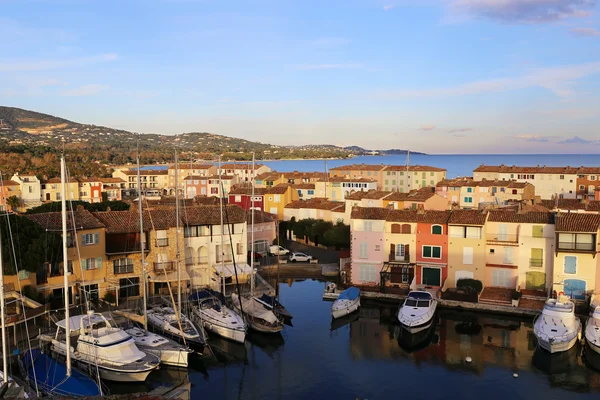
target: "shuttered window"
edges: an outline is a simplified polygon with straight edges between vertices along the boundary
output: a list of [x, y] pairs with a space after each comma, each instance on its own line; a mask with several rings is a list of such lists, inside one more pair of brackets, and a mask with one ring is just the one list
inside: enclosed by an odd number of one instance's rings
[[473, 248], [471, 247], [464, 247], [463, 250], [463, 264], [469, 265], [473, 264]]
[[360, 264], [359, 267], [359, 280], [363, 282], [377, 282], [377, 269], [375, 266], [371, 265]]
[[576, 274], [577, 264], [577, 257], [573, 256], [565, 256], [564, 259], [564, 273], [571, 274]]

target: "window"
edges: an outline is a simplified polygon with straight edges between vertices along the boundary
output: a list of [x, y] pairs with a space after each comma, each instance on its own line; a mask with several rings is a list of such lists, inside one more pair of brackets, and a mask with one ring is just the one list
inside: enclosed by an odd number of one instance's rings
[[473, 191], [471, 187], [468, 187], [467, 190], [468, 193], [472, 193], [472, 191]]
[[98, 244], [100, 242], [99, 239], [99, 233], [89, 233], [87, 234], [82, 234], [81, 244], [85, 246], [90, 245]]
[[193, 237], [206, 236], [210, 235], [210, 227], [208, 226], [185, 226], [184, 229], [184, 237]]
[[156, 233], [156, 245], [157, 247], [161, 247], [168, 246], [167, 230], [157, 230]]
[[376, 266], [360, 264], [359, 267], [359, 280], [363, 282], [377, 282], [377, 270]]
[[119, 280], [119, 287], [120, 285], [119, 293], [119, 297], [123, 298], [130, 297], [135, 297], [140, 295], [140, 278], [125, 278]]
[[464, 202], [467, 203], [472, 203], [473, 201], [472, 197], [464, 197]]
[[423, 246], [423, 258], [432, 258], [441, 259], [441, 247], [439, 246]]
[[33, 188], [34, 187], [30, 186], [28, 188], [29, 193], [33, 193]]
[[560, 175], [559, 178], [560, 180], [564, 180], [564, 175]]
[[379, 245], [375, 245], [375, 251], [378, 252], [381, 250], [381, 246]]
[[371, 232], [372, 230], [372, 221], [364, 221], [364, 231], [367, 232]]
[[101, 269], [102, 265], [102, 257], [98, 257], [96, 258], [81, 259], [81, 266], [83, 270]]
[[402, 233], [405, 234], [411, 234], [412, 229], [410, 224], [403, 224], [402, 227]]
[[581, 233], [559, 233], [558, 241], [559, 240], [558, 246], [559, 250], [569, 250], [592, 251], [596, 248], [594, 246], [595, 242], [595, 235], [591, 234]]
[[243, 247], [242, 243], [237, 243], [236, 246], [236, 254], [238, 255], [242, 255], [243, 253]]
[[482, 235], [481, 233], [483, 228], [479, 227], [473, 227], [469, 226], [467, 227], [466, 228], [466, 238], [475, 239], [481, 239]]
[[512, 247], [504, 247], [504, 264], [506, 264], [510, 265], [514, 264], [514, 248]]
[[241, 195], [235, 195], [235, 202], [239, 202], [237, 203], [241, 202]]
[[473, 248], [471, 247], [463, 247], [463, 264], [468, 265], [472, 265], [473, 263]]
[[275, 195], [274, 196], [274, 200], [272, 201], [276, 202], [280, 202], [281, 200], [281, 195], [277, 194]]
[[212, 188], [211, 189], [211, 194], [218, 194], [218, 188], [214, 187]]
[[403, 244], [396, 244], [395, 247], [395, 256], [397, 260], [398, 260], [405, 257], [405, 245]]
[[391, 229], [391, 233], [401, 233], [402, 231], [401, 225], [399, 224], [392, 224]]
[[543, 226], [541, 225], [534, 225], [532, 228], [532, 237], [537, 238], [543, 238], [544, 236], [543, 230]]
[[443, 234], [443, 227], [440, 225], [433, 225], [431, 231], [432, 234], [441, 235]]
[[567, 274], [576, 274], [577, 266], [577, 257], [573, 256], [565, 256], [564, 259], [564, 273]]
[[114, 274], [133, 273], [134, 267], [134, 263], [132, 259], [126, 258], [122, 258], [113, 261], [114, 273]]
[[368, 258], [368, 244], [363, 242], [364, 243], [360, 243], [359, 252], [360, 250], [359, 257], [360, 258]]
[[585, 186], [584, 185], [580, 185], [579, 188], [579, 190], [585, 190]]
[[314, 190], [310, 190], [309, 188], [308, 193], [308, 195], [314, 195]]
[[589, 177], [591, 181], [595, 181], [596, 180], [596, 176], [594, 175], [592, 175]]

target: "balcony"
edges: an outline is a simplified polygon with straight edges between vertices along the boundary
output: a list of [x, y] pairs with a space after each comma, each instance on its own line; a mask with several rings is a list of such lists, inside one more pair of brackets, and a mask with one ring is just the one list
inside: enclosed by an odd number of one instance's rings
[[595, 243], [586, 243], [562, 242], [558, 242], [558, 251], [562, 251], [585, 252], [595, 252]]
[[134, 265], [133, 262], [129, 263], [120, 265], [114, 264], [114, 273], [115, 275], [122, 274], [133, 273], [134, 269]]
[[394, 253], [390, 253], [389, 255], [389, 259], [388, 261], [394, 263], [392, 262], [401, 263], [410, 263], [410, 255], [408, 254], [402, 255], [398, 255]]
[[543, 259], [531, 258], [529, 264], [531, 268], [542, 268], [543, 266]]
[[495, 233], [488, 233], [486, 237], [486, 241], [488, 242], [495, 243], [503, 243], [518, 244], [518, 234]]
[[[110, 256], [113, 255], [117, 255], [137, 253], [141, 252], [141, 246], [138, 242], [134, 244], [122, 245], [107, 246], [106, 254]], [[145, 242], [144, 251], [148, 252], [149, 250], [147, 241]]]
[[155, 272], [174, 271], [175, 269], [175, 262], [171, 261], [166, 261], [168, 262], [154, 262], [154, 270]]
[[160, 239], [156, 239], [156, 247], [164, 247], [168, 246], [168, 238], [158, 238]]

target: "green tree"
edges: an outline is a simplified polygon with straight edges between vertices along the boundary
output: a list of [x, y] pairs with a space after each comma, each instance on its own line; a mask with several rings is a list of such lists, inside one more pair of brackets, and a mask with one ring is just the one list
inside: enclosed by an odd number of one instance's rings
[[13, 211], [17, 210], [20, 205], [20, 199], [15, 195], [8, 197], [6, 201], [7, 204], [10, 208]]

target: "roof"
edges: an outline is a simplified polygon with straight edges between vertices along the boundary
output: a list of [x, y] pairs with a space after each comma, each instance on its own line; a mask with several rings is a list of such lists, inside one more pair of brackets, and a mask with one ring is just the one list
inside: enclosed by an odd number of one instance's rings
[[262, 211], [258, 210], [248, 210], [246, 213], [246, 220], [249, 225], [252, 221], [252, 213], [254, 213], [254, 223], [263, 223], [274, 222], [278, 219], [276, 215]]
[[205, 180], [209, 178], [208, 176], [202, 175], [189, 175], [185, 177], [184, 180]]
[[527, 166], [507, 166], [503, 165], [497, 166], [487, 166], [483, 164], [482, 165], [473, 170], [473, 172], [486, 172], [509, 173], [553, 174], [577, 174], [578, 168], [568, 166], [564, 167], [557, 167], [537, 166], [533, 167]]
[[409, 165], [408, 167], [405, 165], [389, 165], [384, 168], [385, 171], [402, 171], [425, 172], [443, 172], [447, 169], [430, 166], [420, 165]]
[[579, 232], [594, 233], [598, 231], [600, 224], [600, 214], [580, 213], [559, 213], [556, 218], [556, 223], [555, 232]]
[[319, 182], [338, 182], [343, 183], [341, 182], [360, 183], [372, 183], [377, 182], [377, 181], [373, 179], [363, 178], [357, 178], [345, 177], [335, 176], [319, 180]]
[[259, 174], [255, 176], [255, 180], [275, 180], [279, 179], [282, 175], [284, 173], [280, 173], [276, 171], [269, 171], [271, 172], [266, 172]]
[[[239, 162], [241, 163], [226, 163], [221, 165], [221, 169], [240, 170], [252, 170], [252, 163], [245, 163]], [[260, 168], [264, 166], [264, 164], [254, 164], [254, 168], [255, 170]]]
[[[219, 197], [202, 195], [197, 195], [194, 199], [194, 203], [200, 205], [219, 205], [220, 201]], [[224, 204], [227, 204], [228, 200], [227, 198], [223, 198]]]
[[266, 189], [265, 195], [266, 194], [285, 194], [291, 186], [292, 185], [286, 184], [279, 184]]
[[451, 211], [442, 211], [430, 210], [426, 210], [423, 212], [418, 214], [420, 223], [443, 224], [447, 224], [451, 215]]
[[[180, 161], [178, 164], [178, 169], [182, 170], [195, 169], [199, 170], [206, 169], [214, 168], [215, 166], [211, 164], [205, 163], [199, 163], [190, 165], [184, 161]], [[174, 169], [176, 165], [172, 164], [168, 166], [168, 169]]]
[[345, 196], [345, 200], [361, 200], [370, 193], [377, 190], [372, 189], [368, 191], [357, 191], [349, 195]]
[[[62, 182], [60, 178], [49, 178], [51, 179], [44, 180], [40, 180], [40, 183], [44, 184], [48, 184], [48, 183], [52, 184], [53, 183], [58, 184], [62, 183]], [[72, 178], [68, 180], [70, 184], [71, 183], [77, 183], [80, 181], [74, 178]]]
[[371, 190], [366, 193], [366, 195], [362, 198], [367, 199], [382, 199], [391, 194], [393, 192], [387, 191]]
[[121, 178], [107, 177], [109, 178], [95, 178], [96, 180], [94, 181], [98, 181], [105, 184], [124, 183], [126, 181]]
[[304, 179], [314, 179], [312, 180], [321, 179], [325, 179], [328, 175], [327, 173], [323, 172], [302, 172], [295, 171], [291, 172], [283, 172], [279, 174], [283, 174], [285, 178], [289, 180]]
[[314, 190], [315, 188], [315, 184], [313, 183], [301, 183], [299, 184], [292, 184], [292, 186], [294, 189], [305, 190]]
[[[221, 223], [221, 211], [219, 206], [196, 206], [187, 208], [185, 213], [181, 213], [182, 222], [186, 225], [217, 225]], [[246, 221], [246, 211], [236, 205], [226, 205], [223, 210], [223, 219], [225, 223], [241, 223]]]
[[578, 170], [577, 172], [579, 175], [596, 174], [600, 174], [600, 167], [587, 167], [581, 166]]
[[5, 180], [2, 182], [3, 186], [20, 186], [20, 184], [19, 183], [12, 180]]
[[541, 205], [551, 210], [557, 208], [557, 209], [572, 210], [583, 210], [587, 207], [578, 200], [576, 199], [559, 199], [558, 200], [554, 199], [555, 200], [541, 200]]
[[416, 210], [390, 210], [386, 217], [386, 221], [391, 222], [405, 222], [414, 223], [418, 222], [419, 216]]
[[351, 219], [377, 220], [385, 220], [391, 209], [387, 208], [375, 207], [365, 207], [353, 206], [351, 213]]
[[[67, 230], [73, 230], [73, 215], [75, 220], [75, 226], [77, 230], [99, 229], [104, 227], [103, 223], [94, 217], [92, 213], [84, 209], [78, 209], [74, 210], [72, 215], [69, 211], [67, 217]], [[27, 218], [41, 226], [43, 228], [49, 231], [62, 231], [62, 212], [47, 212], [49, 213], [27, 214], [25, 215]]]
[[[144, 169], [139, 171], [140, 175], [168, 175], [168, 170], [165, 169], [151, 170]], [[137, 175], [139, 170], [135, 169], [126, 169], [120, 171], [126, 175]]]
[[586, 209], [588, 211], [593, 211], [600, 212], [600, 201], [591, 201], [587, 204]]
[[482, 226], [485, 224], [487, 215], [486, 212], [482, 212], [477, 210], [453, 210], [450, 217], [448, 223], [452, 225], [475, 225]]
[[430, 187], [425, 187], [420, 189], [411, 191], [407, 193], [394, 192], [384, 199], [390, 201], [403, 201], [420, 202], [424, 202], [435, 195], [434, 188]]
[[[126, 211], [112, 211], [96, 212], [92, 213], [94, 217], [103, 223], [106, 229], [106, 234], [138, 233], [140, 230], [139, 219], [139, 215], [138, 211], [128, 210]], [[143, 216], [144, 232], [151, 230], [152, 226], [148, 211], [144, 211]]]
[[[228, 195], [247, 195], [251, 196], [252, 194], [252, 187], [246, 186], [235, 186], [229, 191]], [[254, 190], [254, 195], [257, 196], [261, 196], [265, 194], [267, 190], [267, 188], [259, 188], [255, 187]]]
[[492, 222], [515, 223], [547, 224], [554, 224], [554, 214], [550, 212], [517, 212], [513, 210], [491, 210], [488, 217], [488, 221]]
[[233, 180], [235, 176], [231, 175], [222, 175], [220, 176], [217, 174], [206, 177], [204, 177], [204, 179], [219, 180], [217, 179], [224, 180]]
[[380, 171], [384, 169], [385, 165], [381, 164], [377, 165], [378, 164], [367, 164], [361, 163], [363, 164], [353, 164], [330, 168], [329, 171], [354, 171], [358, 170], [363, 171]]
[[315, 198], [307, 200], [300, 200], [294, 201], [286, 205], [285, 208], [290, 209], [314, 209], [327, 210], [339, 212], [343, 212], [345, 209], [345, 203], [343, 202], [330, 201], [330, 200], [323, 198]]
[[510, 188], [521, 189], [533, 184], [526, 182], [518, 182], [514, 180], [488, 180], [484, 179], [480, 181], [476, 181], [471, 178], [458, 178], [454, 179], [446, 179], [439, 181], [436, 185], [436, 187], [505, 187]]

